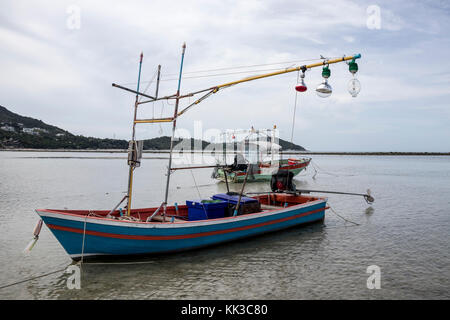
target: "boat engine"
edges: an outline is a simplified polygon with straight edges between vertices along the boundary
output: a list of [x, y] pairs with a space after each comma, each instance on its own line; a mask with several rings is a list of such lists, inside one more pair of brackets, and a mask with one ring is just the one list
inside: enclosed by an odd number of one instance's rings
[[271, 190], [274, 192], [291, 191], [295, 191], [296, 187], [293, 181], [294, 173], [288, 170], [278, 170], [277, 172], [272, 175], [271, 182]]

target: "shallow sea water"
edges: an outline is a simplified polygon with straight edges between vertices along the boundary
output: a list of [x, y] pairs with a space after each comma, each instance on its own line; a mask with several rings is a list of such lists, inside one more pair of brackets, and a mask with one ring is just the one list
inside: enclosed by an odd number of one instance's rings
[[[68, 273], [60, 272], [0, 290], [0, 298], [5, 299], [450, 299], [450, 156], [357, 156], [313, 155], [313, 165], [294, 179], [298, 188], [304, 188], [364, 193], [367, 188], [371, 189], [376, 202], [370, 206], [360, 197], [328, 194], [329, 204], [335, 212], [359, 225], [344, 221], [331, 210], [327, 210], [325, 222], [189, 252], [102, 264], [82, 264], [81, 290], [67, 288]], [[33, 229], [38, 219], [35, 208], [111, 209], [123, 196], [127, 186], [127, 170], [125, 154], [111, 153], [0, 152], [0, 286], [68, 267], [73, 262], [45, 225], [42, 229], [40, 239], [30, 254], [23, 254], [23, 250], [32, 238]], [[146, 154], [141, 167], [135, 171], [134, 207], [158, 206], [163, 198], [167, 154]], [[174, 175], [170, 189], [170, 203], [205, 197], [226, 191], [225, 184], [211, 180], [211, 169], [177, 171]], [[367, 267], [378, 265], [381, 271], [381, 289], [367, 289]], [[246, 191], [268, 191], [269, 183], [250, 183]], [[232, 190], [240, 190], [241, 184], [230, 184]]]

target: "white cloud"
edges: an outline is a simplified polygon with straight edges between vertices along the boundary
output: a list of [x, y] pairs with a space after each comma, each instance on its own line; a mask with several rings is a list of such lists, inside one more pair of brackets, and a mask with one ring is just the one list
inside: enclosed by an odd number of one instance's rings
[[[136, 83], [139, 52], [144, 51], [143, 80], [151, 79], [158, 64], [162, 64], [163, 79], [177, 78], [182, 41], [187, 41], [185, 72], [233, 66], [261, 64], [315, 58], [320, 55], [337, 56], [362, 52], [359, 75], [362, 85], [360, 96], [354, 100], [347, 92], [347, 83], [350, 78], [346, 65], [332, 67], [333, 96], [327, 100], [318, 99], [313, 91], [321, 79], [319, 69], [307, 73], [308, 93], [301, 96], [296, 122], [300, 132], [304, 133], [310, 148], [316, 143], [324, 146], [337, 121], [354, 127], [356, 123], [361, 122], [357, 129], [340, 130], [349, 141], [359, 138], [351, 136], [352, 130], [362, 131], [369, 127], [367, 113], [381, 105], [391, 103], [394, 115], [403, 112], [420, 101], [440, 96], [444, 99], [450, 94], [445, 76], [421, 76], [442, 71], [440, 58], [449, 54], [449, 44], [445, 33], [448, 28], [448, 16], [444, 7], [421, 3], [419, 15], [414, 4], [397, 4], [386, 1], [380, 1], [382, 24], [381, 30], [368, 30], [366, 24], [368, 2], [338, 1], [324, 0], [319, 3], [289, 0], [285, 1], [135, 1], [121, 2], [99, 1], [38, 1], [29, 2], [6, 1], [0, 17], [0, 68], [2, 72], [0, 79], [0, 103], [24, 115], [38, 115], [45, 121], [84, 135], [129, 138], [133, 95], [111, 88], [111, 83]], [[296, 73], [240, 85], [220, 92], [187, 113], [180, 121], [180, 126], [190, 129], [194, 120], [202, 119], [205, 127], [227, 128], [256, 126], [270, 128], [275, 122], [290, 138]], [[245, 73], [207, 78], [183, 79], [182, 92], [200, 89], [231, 80], [242, 78]], [[78, 5], [81, 10], [81, 29], [69, 30], [66, 25], [68, 5]], [[162, 81], [160, 95], [171, 94], [175, 92], [176, 81]], [[159, 135], [159, 125], [142, 133]], [[437, 59], [430, 59], [429, 54], [431, 48], [440, 53]], [[142, 114], [152, 114], [151, 106], [142, 107]], [[434, 19], [422, 19], [431, 13]]]

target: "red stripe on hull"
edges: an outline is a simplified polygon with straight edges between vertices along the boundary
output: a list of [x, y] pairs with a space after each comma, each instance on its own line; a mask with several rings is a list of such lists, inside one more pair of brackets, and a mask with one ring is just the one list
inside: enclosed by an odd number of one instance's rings
[[304, 164], [295, 165], [281, 166], [280, 169], [289, 170], [291, 170], [305, 167], [310, 163], [302, 163]]
[[[86, 230], [85, 233], [89, 235], [104, 237], [121, 239], [144, 240], [174, 240], [194, 238], [227, 233], [251, 229], [268, 225], [275, 224], [281, 222], [287, 221], [322, 211], [328, 209], [326, 207], [302, 213], [292, 216], [257, 224], [246, 226], [233, 228], [229, 229], [198, 233], [183, 235], [159, 236], [147, 236], [133, 235], [117, 234]], [[83, 234], [84, 230], [80, 229], [49, 224], [47, 226], [52, 229]]]

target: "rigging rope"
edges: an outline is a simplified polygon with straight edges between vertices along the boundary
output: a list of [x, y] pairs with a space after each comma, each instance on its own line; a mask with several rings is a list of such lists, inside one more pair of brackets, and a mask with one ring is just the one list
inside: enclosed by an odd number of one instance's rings
[[[291, 144], [293, 144], [293, 139], [295, 123], [296, 112], [297, 102], [298, 95], [298, 91], [296, 89], [295, 94], [295, 100], [294, 107], [293, 120], [292, 125], [291, 140]], [[297, 83], [298, 85], [300, 74], [300, 69], [297, 74]]]
[[[191, 76], [181, 77], [184, 79], [190, 79], [203, 78], [219, 76], [230, 75], [237, 74], [250, 73], [259, 72], [274, 71], [283, 70], [287, 68], [272, 68], [270, 69], [251, 70], [235, 72], [223, 73], [213, 74], [205, 75]], [[166, 79], [160, 79], [160, 81], [174, 81], [179, 79], [177, 78], [170, 78]]]
[[[256, 67], [267, 66], [285, 64], [294, 64], [300, 62], [306, 62], [311, 61], [322, 60], [319, 58], [312, 58], [308, 59], [304, 59], [292, 61], [277, 62], [273, 63], [259, 64], [242, 66], [228, 67], [227, 67], [212, 69], [199, 70], [195, 71], [185, 72], [185, 74], [201, 73], [215, 71], [219, 71], [236, 69], [251, 68]], [[166, 74], [169, 76], [173, 76], [178, 74]]]
[[[161, 109], [160, 118], [162, 118], [163, 113], [165, 105], [164, 102], [164, 100], [161, 100], [162, 104]], [[163, 133], [163, 128], [161, 123], [159, 123], [159, 130], [158, 132], [161, 136]]]
[[193, 173], [193, 171], [194, 170], [190, 169], [191, 174], [193, 178], [195, 187], [196, 187], [198, 195], [199, 195], [199, 200], [201, 205], [202, 205], [204, 213], [205, 213], [206, 218], [208, 218], [208, 216], [205, 206], [202, 201], [202, 198], [198, 187], [196, 181], [195, 177]]
[[195, 177], [193, 173], [192, 168], [190, 171], [193, 178], [195, 187], [196, 187], [199, 198], [201, 199], [201, 195], [195, 179]]
[[[148, 81], [148, 84], [144, 91], [141, 93], [144, 93], [145, 94], [149, 88], [150, 86], [153, 82], [157, 74], [157, 71], [156, 71], [150, 81]], [[139, 100], [140, 102], [143, 98], [141, 95], [139, 98]]]
[[[265, 66], [269, 66], [285, 64], [295, 64], [301, 62], [305, 62], [322, 60], [319, 58], [311, 58], [309, 59], [304, 59], [292, 61], [278, 62], [275, 63], [259, 64], [243, 66], [227, 67], [221, 68], [200, 70], [196, 71], [184, 72], [184, 74], [196, 74], [200, 73], [220, 71], [237, 69], [250, 68]], [[234, 72], [217, 74], [207, 75], [201, 75], [197, 77], [206, 77], [224, 75], [228, 75], [241, 73], [258, 72], [265, 71], [280, 70], [285, 68], [271, 68], [273, 69], [255, 70], [250, 70]], [[178, 80], [178, 78], [171, 79], [163, 79], [165, 80], [160, 79], [160, 81], [171, 81]], [[169, 74], [165, 74], [165, 76], [177, 76], [179, 73], [171, 73]], [[131, 82], [123, 84], [121, 85], [133, 85], [138, 82]], [[184, 79], [192, 78], [196, 78], [194, 75], [189, 77], [181, 77]], [[330, 57], [329, 59], [340, 58], [338, 57]], [[147, 83], [147, 81], [143, 82], [140, 83]]]

